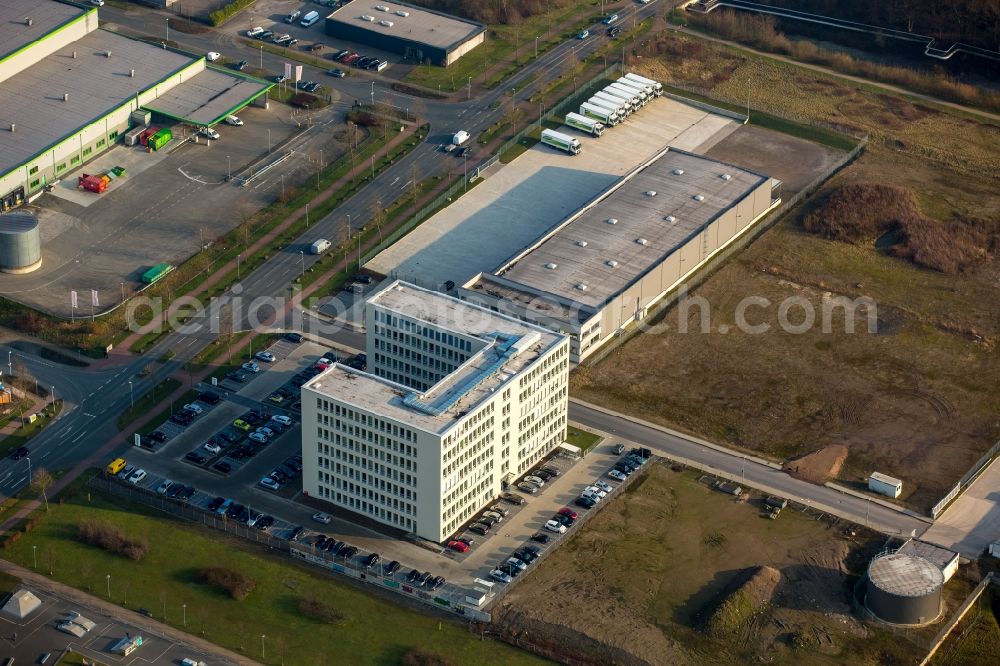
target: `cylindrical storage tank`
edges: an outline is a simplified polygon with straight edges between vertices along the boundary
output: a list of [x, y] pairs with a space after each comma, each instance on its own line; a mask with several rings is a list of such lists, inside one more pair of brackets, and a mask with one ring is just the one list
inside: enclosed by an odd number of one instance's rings
[[912, 554], [890, 553], [874, 558], [868, 568], [865, 606], [879, 618], [889, 623], [905, 625], [921, 625], [936, 621], [942, 609], [942, 588], [945, 580], [941, 569], [929, 560]]
[[41, 266], [42, 261], [41, 256], [39, 226], [36, 216], [26, 211], [14, 211], [0, 216], [0, 271], [11, 273], [27, 273], [35, 270]]

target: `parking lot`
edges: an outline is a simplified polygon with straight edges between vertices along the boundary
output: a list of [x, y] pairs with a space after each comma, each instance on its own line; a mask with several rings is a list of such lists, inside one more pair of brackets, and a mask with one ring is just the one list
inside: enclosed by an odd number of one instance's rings
[[[179, 664], [184, 658], [198, 662], [219, 662], [211, 656], [201, 653], [191, 647], [148, 631], [108, 614], [102, 609], [76, 604], [47, 593], [30, 584], [23, 586], [42, 602], [38, 608], [21, 620], [0, 613], [0, 655], [23, 664], [40, 663], [41, 655], [51, 654], [46, 663], [53, 664], [65, 650], [72, 650], [98, 663], [127, 665], [132, 663]], [[79, 637], [56, 628], [73, 611], [96, 625], [88, 631], [82, 632], [85, 621], [72, 628], [83, 635]], [[142, 644], [128, 655], [112, 653], [112, 647], [127, 635], [133, 637], [142, 636]]]
[[[69, 290], [99, 292], [98, 313], [142, 288], [141, 274], [159, 262], [179, 264], [280, 196], [283, 187], [290, 188], [314, 173], [322, 158], [324, 165], [337, 158], [343, 150], [336, 130], [345, 127], [342, 111], [331, 107], [306, 117], [286, 105], [270, 102], [270, 108], [249, 107], [238, 113], [244, 126], [219, 125], [219, 141], [194, 140], [194, 128], [169, 122], [175, 137], [163, 150], [147, 153], [144, 148], [118, 145], [70, 174], [28, 208], [40, 218], [43, 264], [37, 271], [26, 275], [0, 274], [0, 289], [10, 298], [61, 316], [70, 317]], [[117, 166], [125, 167], [124, 177], [115, 179], [104, 195], [79, 191], [75, 185], [81, 173], [101, 173]], [[236, 181], [283, 157], [281, 163], [242, 187]]]

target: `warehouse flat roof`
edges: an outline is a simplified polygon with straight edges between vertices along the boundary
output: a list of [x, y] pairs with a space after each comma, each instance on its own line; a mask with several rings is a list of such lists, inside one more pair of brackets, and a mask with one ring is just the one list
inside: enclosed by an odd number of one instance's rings
[[[73, 19], [93, 10], [60, 2], [32, 0], [3, 0], [0, 4], [0, 61], [27, 45], [40, 39], [55, 29]], [[31, 26], [27, 25], [26, 19], [31, 19]]]
[[216, 123], [262, 93], [271, 88], [274, 84], [242, 76], [209, 67], [186, 81], [176, 86], [142, 107], [146, 109], [182, 121], [204, 126]]
[[594, 203], [573, 216], [540, 244], [495, 273], [508, 280], [594, 308], [600, 307], [651, 268], [676, 251], [693, 235], [768, 180], [766, 176], [683, 151], [668, 150], [621, 180]]
[[[0, 87], [0, 173], [5, 173], [23, 164], [116, 108], [140, 91], [145, 90], [191, 63], [193, 58], [102, 30], [95, 30], [4, 82]], [[16, 132], [7, 131], [11, 123], [15, 124]], [[130, 77], [133, 68], [136, 76]]]
[[[446, 48], [456, 45], [485, 30], [487, 26], [470, 20], [399, 2], [380, 2], [376, 0], [356, 0], [329, 14], [328, 20], [366, 29], [372, 32], [410, 40], [441, 48]], [[380, 25], [381, 20], [392, 22], [392, 27]], [[374, 21], [363, 21], [362, 16], [374, 17]], [[409, 16], [401, 16], [396, 12], [406, 12]], [[376, 7], [385, 7], [384, 12]]]
[[457, 422], [458, 417], [473, 409], [505, 383], [516, 378], [520, 372], [534, 363], [542, 354], [561, 342], [565, 337], [551, 331], [442, 294], [397, 281], [368, 300], [389, 311], [423, 321], [437, 328], [478, 338], [482, 345], [465, 363], [426, 391], [420, 392], [398, 383], [336, 364], [307, 383], [306, 387], [370, 412], [379, 414], [428, 432], [442, 433]]

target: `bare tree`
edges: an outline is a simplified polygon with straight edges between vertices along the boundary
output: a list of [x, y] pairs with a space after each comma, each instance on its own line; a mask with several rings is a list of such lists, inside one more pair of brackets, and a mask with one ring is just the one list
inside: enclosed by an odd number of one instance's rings
[[44, 467], [37, 467], [32, 474], [31, 486], [36, 492], [42, 495], [45, 503], [46, 512], [49, 508], [47, 497], [47, 491], [53, 482], [53, 477]]

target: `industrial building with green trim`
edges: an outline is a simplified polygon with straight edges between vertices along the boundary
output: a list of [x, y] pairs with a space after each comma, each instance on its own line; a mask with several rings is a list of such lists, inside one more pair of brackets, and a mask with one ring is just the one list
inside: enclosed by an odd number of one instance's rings
[[20, 205], [114, 145], [135, 124], [133, 113], [137, 111], [196, 126], [210, 126], [250, 104], [266, 105], [270, 83], [241, 74], [208, 66], [204, 58], [129, 38], [98, 28], [98, 9], [54, 0], [5, 0], [0, 3], [0, 213]]

